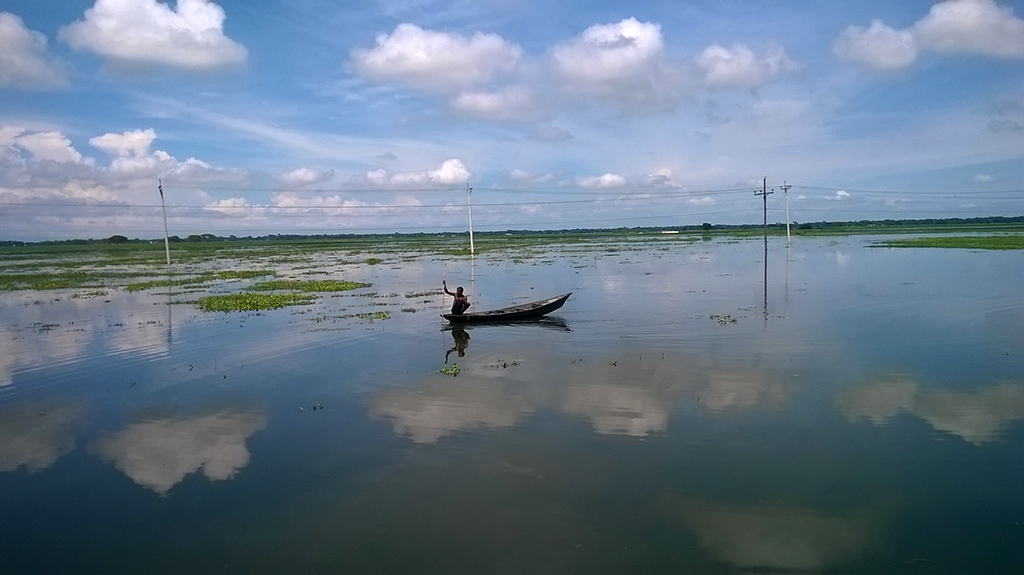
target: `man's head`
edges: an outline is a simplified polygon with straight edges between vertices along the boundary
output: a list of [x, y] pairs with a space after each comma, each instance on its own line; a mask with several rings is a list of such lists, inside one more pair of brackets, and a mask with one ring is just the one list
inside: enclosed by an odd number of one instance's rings
[[458, 288], [457, 286], [457, 295], [463, 295], [463, 287], [459, 286]]

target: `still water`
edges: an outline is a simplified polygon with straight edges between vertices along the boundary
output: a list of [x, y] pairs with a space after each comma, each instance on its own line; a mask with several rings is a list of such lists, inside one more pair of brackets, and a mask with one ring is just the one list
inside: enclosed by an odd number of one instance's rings
[[[597, 246], [553, 246], [528, 255], [489, 253], [472, 260], [383, 253], [381, 265], [351, 265], [322, 256], [317, 277], [371, 282], [372, 287], [321, 297], [316, 304], [257, 313], [205, 313], [188, 304], [167, 305], [167, 292], [11, 292], [0, 297], [0, 572], [710, 572], [773, 571], [929, 573], [1024, 572], [1024, 252], [867, 248], [872, 238], [770, 240], [734, 241], [629, 241]], [[464, 286], [477, 311], [574, 292], [564, 307], [542, 321], [442, 330], [440, 282]], [[213, 293], [242, 289], [245, 283], [214, 286]]]

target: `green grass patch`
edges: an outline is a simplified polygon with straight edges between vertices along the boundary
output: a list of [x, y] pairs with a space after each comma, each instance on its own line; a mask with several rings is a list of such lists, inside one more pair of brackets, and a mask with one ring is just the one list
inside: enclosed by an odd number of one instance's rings
[[242, 293], [202, 297], [197, 304], [205, 311], [218, 311], [222, 312], [241, 311], [252, 311], [273, 309], [295, 305], [304, 305], [312, 303], [316, 300], [316, 296], [301, 294], [263, 294]]
[[370, 286], [370, 284], [339, 280], [274, 280], [258, 283], [250, 287], [250, 290], [257, 291], [266, 291], [287, 290], [305, 292], [334, 292], [347, 291]]
[[1024, 235], [995, 235], [991, 236], [952, 236], [909, 238], [887, 240], [871, 244], [871, 247], [904, 248], [918, 247], [931, 248], [949, 248], [999, 250], [1009, 250], [1024, 249]]
[[277, 275], [273, 270], [265, 269], [257, 270], [225, 270], [217, 272], [209, 272], [190, 277], [173, 278], [129, 283], [125, 288], [129, 292], [141, 291], [157, 287], [185, 287], [196, 286], [221, 280], [248, 279], [259, 277]]
[[366, 259], [365, 263], [372, 266], [377, 265], [383, 262], [384, 261], [380, 258], [373, 257]]
[[384, 311], [379, 312], [361, 313], [354, 315], [359, 318], [372, 321], [377, 320], [386, 320], [390, 319], [390, 312]]
[[33, 290], [50, 290], [76, 288], [85, 286], [94, 287], [102, 287], [97, 285], [98, 279], [91, 274], [84, 272], [67, 272], [55, 274], [43, 273], [19, 274], [6, 274], [0, 275], [0, 291]]

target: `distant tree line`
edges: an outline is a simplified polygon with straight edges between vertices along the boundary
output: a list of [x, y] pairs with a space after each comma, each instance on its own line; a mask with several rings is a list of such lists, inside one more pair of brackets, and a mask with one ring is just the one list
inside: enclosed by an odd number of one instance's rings
[[[468, 236], [468, 231], [458, 232], [368, 233], [324, 234], [275, 234], [239, 237], [234, 235], [225, 237], [212, 234], [193, 234], [183, 239], [176, 235], [168, 238], [170, 243], [197, 242], [328, 240], [389, 238], [401, 238], [408, 239]], [[992, 216], [990, 217], [959, 218], [897, 219], [845, 221], [824, 221], [807, 223], [791, 222], [791, 226], [798, 230], [885, 227], [940, 226], [1024, 223], [1024, 216]], [[550, 230], [513, 230], [476, 232], [475, 236], [556, 235], [659, 233], [665, 231], [700, 232], [761, 229], [764, 224], [742, 224], [714, 225], [706, 222], [699, 225], [643, 227], [595, 228], [581, 228]], [[158, 239], [130, 239], [122, 235], [115, 235], [102, 239], [78, 239], [29, 242], [14, 240], [0, 240], [0, 247], [61, 245], [132, 244], [163, 243]], [[766, 225], [772, 229], [785, 229], [786, 224], [777, 222]]]

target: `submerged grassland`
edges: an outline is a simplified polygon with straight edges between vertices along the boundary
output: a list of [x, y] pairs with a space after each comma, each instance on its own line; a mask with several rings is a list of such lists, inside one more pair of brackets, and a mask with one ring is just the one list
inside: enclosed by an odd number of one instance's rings
[[[445, 259], [471, 257], [466, 234], [443, 233], [316, 238], [220, 240], [172, 243], [172, 266], [167, 267], [163, 242], [38, 244], [0, 248], [0, 291], [88, 290], [90, 294], [113, 290], [136, 292], [168, 287], [175, 293], [215, 291], [199, 299], [171, 302], [196, 304], [208, 311], [248, 311], [311, 303], [321, 293], [348, 291], [370, 286], [343, 277], [364, 268], [397, 267], [420, 258]], [[653, 229], [579, 230], [543, 232], [489, 232], [476, 236], [475, 255], [532, 265], [549, 263], [547, 257], [553, 250], [583, 256], [620, 253], [661, 244], [662, 248], [711, 240], [723, 241], [761, 235], [765, 230], [758, 226], [708, 227], [701, 229]], [[839, 223], [807, 230], [803, 225], [793, 230], [794, 237], [851, 234], [929, 234], [923, 237], [899, 237], [873, 242], [870, 247], [926, 247], [1013, 250], [1024, 249], [1024, 223], [898, 226], [869, 223]], [[785, 225], [773, 224], [766, 229], [769, 235], [785, 234]], [[323, 277], [317, 280], [295, 279], [309, 274]], [[432, 292], [416, 292], [405, 297], [424, 297]], [[272, 279], [250, 283], [260, 277]]]

